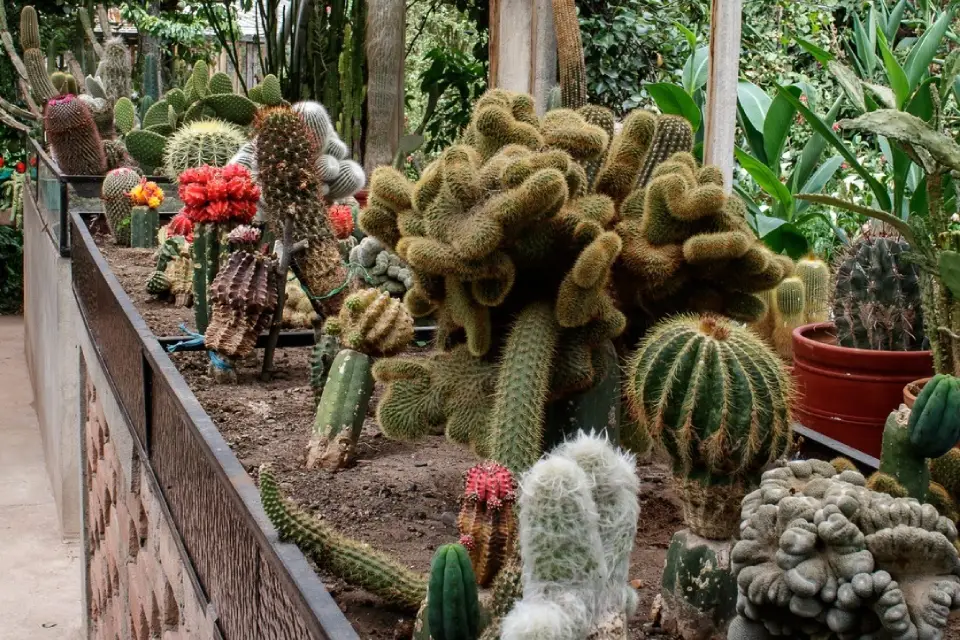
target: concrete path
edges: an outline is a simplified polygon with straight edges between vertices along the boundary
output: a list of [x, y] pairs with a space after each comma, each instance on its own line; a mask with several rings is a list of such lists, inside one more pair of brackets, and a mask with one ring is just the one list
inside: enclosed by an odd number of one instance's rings
[[0, 317], [0, 640], [72, 640], [82, 638], [82, 552], [78, 542], [63, 543], [53, 497], [46, 472], [42, 445], [24, 353], [23, 319], [19, 317]]

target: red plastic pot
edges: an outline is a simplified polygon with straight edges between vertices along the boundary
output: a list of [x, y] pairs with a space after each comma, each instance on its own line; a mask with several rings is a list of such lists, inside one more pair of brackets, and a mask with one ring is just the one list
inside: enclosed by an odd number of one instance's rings
[[368, 189], [364, 188], [359, 191], [352, 196], [357, 200], [359, 207], [361, 210], [366, 208], [368, 200]]
[[904, 387], [909, 383], [933, 374], [933, 360], [931, 351], [877, 351], [837, 347], [834, 324], [830, 323], [815, 323], [798, 327], [793, 333], [794, 365], [792, 370], [798, 393], [794, 408], [795, 419], [804, 426], [874, 457], [880, 458], [883, 428], [887, 416], [903, 402]]

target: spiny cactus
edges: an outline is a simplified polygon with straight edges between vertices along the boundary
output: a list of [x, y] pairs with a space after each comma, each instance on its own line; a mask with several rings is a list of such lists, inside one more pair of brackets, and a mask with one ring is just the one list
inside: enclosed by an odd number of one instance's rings
[[97, 76], [102, 79], [108, 102], [113, 105], [119, 98], [130, 95], [132, 91], [131, 83], [132, 69], [129, 50], [120, 37], [107, 40], [103, 46], [103, 55], [97, 69]]
[[438, 548], [432, 561], [428, 586], [427, 605], [427, 618], [429, 625], [429, 637], [433, 640], [476, 640], [479, 636], [481, 617], [476, 582], [470, 560], [464, 548], [457, 544], [446, 544]]
[[806, 305], [805, 287], [803, 281], [797, 277], [791, 277], [783, 280], [775, 290], [774, 325], [772, 337], [772, 343], [777, 352], [786, 360], [792, 361], [793, 357], [792, 336], [793, 330], [805, 323]]
[[145, 171], [149, 172], [164, 165], [164, 152], [167, 141], [166, 136], [150, 131], [141, 129], [133, 131], [127, 134], [124, 141], [128, 152], [140, 165]]
[[577, 109], [585, 105], [587, 97], [587, 78], [579, 25], [579, 20], [574, 0], [553, 0], [553, 16], [556, 33], [560, 75], [560, 86], [562, 94], [562, 108]]
[[236, 251], [230, 255], [226, 263], [219, 271], [211, 287], [212, 316], [204, 334], [204, 343], [207, 348], [231, 359], [241, 358], [253, 352], [260, 333], [268, 325], [277, 301], [277, 295], [272, 262], [261, 255], [243, 251]]
[[365, 289], [350, 295], [345, 300], [338, 316], [327, 321], [324, 328], [325, 333], [337, 336], [345, 347], [364, 353], [377, 356], [387, 356], [394, 355], [406, 349], [413, 339], [413, 319], [403, 304], [386, 293], [375, 289]]
[[104, 175], [106, 168], [106, 161], [100, 136], [89, 109], [82, 101], [71, 95], [60, 98], [53, 98], [48, 101], [44, 116], [44, 128], [54, 156], [62, 172], [68, 175]]
[[268, 74], [262, 79], [261, 83], [251, 88], [248, 93], [248, 97], [255, 102], [267, 106], [279, 106], [283, 104], [282, 89], [278, 78], [273, 74]]
[[460, 512], [457, 521], [457, 527], [460, 534], [459, 542], [468, 550], [478, 585], [485, 587], [490, 584], [513, 553], [516, 530], [516, 521], [514, 513], [514, 505], [517, 495], [516, 485], [509, 469], [494, 462], [486, 462], [475, 466], [467, 471]]
[[175, 304], [180, 307], [188, 307], [193, 305], [194, 297], [194, 263], [192, 257], [192, 243], [187, 243], [180, 248], [179, 256], [170, 259], [164, 272], [167, 279], [170, 283], [170, 294], [173, 298]]
[[59, 95], [64, 95], [71, 94], [75, 95], [79, 93], [78, 86], [76, 79], [72, 75], [59, 71], [50, 74], [50, 80], [59, 93]]
[[679, 478], [685, 523], [697, 534], [709, 539], [723, 540], [733, 536], [737, 523], [736, 509], [746, 486], [766, 465], [785, 453], [790, 440], [791, 381], [779, 359], [755, 334], [718, 316], [683, 316], [661, 323], [648, 333], [628, 364], [626, 393], [631, 413], [664, 446], [672, 458], [674, 475]]
[[[34, 7], [28, 5], [22, 8], [20, 18], [20, 39], [23, 52], [22, 58], [30, 85], [31, 91], [38, 101], [46, 101], [61, 94], [51, 81], [47, 71], [46, 56], [41, 47], [38, 18]], [[12, 48], [12, 43], [8, 46]]]
[[924, 327], [920, 288], [920, 275], [918, 267], [905, 256], [910, 246], [902, 239], [880, 235], [864, 235], [842, 253], [837, 264], [833, 312], [839, 344], [844, 347], [864, 349], [906, 351], [924, 349]]
[[208, 165], [215, 167], [225, 166], [245, 141], [246, 137], [240, 128], [227, 122], [216, 120], [203, 120], [186, 125], [177, 131], [166, 143], [164, 158], [164, 172], [168, 177], [175, 178], [187, 169]]
[[141, 177], [137, 171], [129, 168], [120, 168], [110, 171], [104, 178], [101, 190], [101, 195], [108, 225], [117, 244], [121, 246], [130, 246], [130, 215], [133, 205], [129, 197], [130, 191], [140, 183]]
[[796, 264], [795, 275], [803, 282], [805, 306], [804, 319], [805, 323], [826, 322], [829, 318], [829, 306], [831, 275], [829, 267], [826, 263], [812, 256], [800, 259]]
[[327, 217], [332, 231], [337, 239], [344, 239], [350, 236], [354, 229], [354, 224], [353, 215], [350, 207], [346, 205], [331, 205], [327, 211]]
[[931, 476], [933, 481], [941, 485], [953, 496], [960, 496], [960, 449], [952, 448], [942, 456], [931, 460]]
[[423, 576], [415, 574], [393, 559], [367, 545], [341, 535], [320, 521], [311, 518], [285, 502], [280, 495], [276, 480], [267, 468], [261, 466], [259, 477], [261, 498], [265, 511], [282, 539], [295, 542], [306, 555], [316, 561], [321, 568], [351, 584], [364, 589], [382, 598], [389, 604], [410, 611], [416, 611], [427, 593], [427, 581]]
[[739, 588], [736, 618], [728, 632], [730, 638], [814, 637], [943, 638], [949, 612], [960, 607], [960, 559], [955, 545], [958, 531], [952, 521], [939, 515], [933, 506], [904, 498], [895, 498], [866, 489], [864, 476], [852, 470], [838, 474], [828, 462], [796, 461], [764, 473], [760, 488], [744, 498], [740, 536], [731, 557]]
[[127, 97], [121, 97], [114, 106], [114, 122], [116, 130], [122, 135], [126, 135], [134, 129], [136, 121], [136, 116], [135, 107], [132, 101]]
[[638, 483], [634, 458], [617, 453], [604, 439], [584, 435], [560, 447], [552, 454], [532, 467], [521, 482], [519, 536], [523, 569], [523, 597], [502, 621], [501, 640], [518, 640], [528, 638], [554, 638], [558, 640], [575, 640], [588, 637], [613, 639], [625, 637], [627, 619], [636, 609], [637, 597], [627, 580], [639, 509], [637, 498]]
[[107, 100], [102, 98], [97, 98], [84, 94], [77, 97], [89, 108], [102, 140], [106, 141], [111, 140], [116, 136], [116, 131], [114, 121], [114, 111], [113, 104]]
[[285, 291], [285, 303], [282, 320], [283, 326], [294, 328], [311, 328], [317, 317], [312, 302], [298, 280], [290, 272], [287, 279]]

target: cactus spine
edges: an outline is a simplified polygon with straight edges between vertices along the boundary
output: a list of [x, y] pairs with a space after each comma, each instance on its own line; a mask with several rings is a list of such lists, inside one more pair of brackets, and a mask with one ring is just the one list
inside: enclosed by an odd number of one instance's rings
[[157, 233], [159, 229], [159, 221], [158, 212], [156, 209], [144, 206], [134, 206], [130, 213], [130, 246], [136, 248], [151, 248], [157, 246]]
[[805, 299], [804, 323], [826, 322], [829, 318], [829, 304], [831, 275], [829, 267], [826, 263], [812, 256], [798, 260], [795, 270], [795, 275], [803, 282]]
[[133, 206], [129, 195], [130, 191], [140, 183], [141, 176], [134, 170], [129, 168], [118, 168], [107, 173], [102, 184], [101, 196], [108, 225], [117, 244], [121, 246], [129, 246], [131, 241], [130, 217]]
[[562, 100], [562, 107], [570, 109], [578, 109], [586, 104], [587, 96], [587, 81], [584, 55], [577, 12], [574, 0], [553, 0], [554, 27], [556, 31]]
[[356, 454], [356, 447], [367, 411], [374, 384], [371, 372], [372, 362], [369, 356], [350, 349], [343, 349], [336, 355], [330, 368], [316, 412], [307, 459], [307, 468], [321, 467], [333, 471], [346, 467], [354, 461]]
[[416, 611], [427, 593], [427, 582], [423, 576], [415, 574], [393, 559], [367, 545], [339, 534], [321, 522], [310, 517], [284, 502], [280, 495], [276, 480], [268, 469], [260, 467], [260, 492], [264, 509], [283, 540], [293, 541], [324, 570], [330, 572], [350, 584], [358, 586], [384, 599], [388, 604], [410, 611]]

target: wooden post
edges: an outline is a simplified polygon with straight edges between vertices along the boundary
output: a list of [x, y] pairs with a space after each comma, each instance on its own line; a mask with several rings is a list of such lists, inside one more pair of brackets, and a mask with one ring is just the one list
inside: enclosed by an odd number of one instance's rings
[[737, 110], [737, 90], [741, 34], [742, 0], [713, 0], [710, 39], [710, 51], [704, 139], [704, 163], [718, 166], [723, 173], [725, 188], [729, 191], [732, 187], [732, 181]]
[[557, 63], [556, 36], [553, 21], [552, 0], [491, 0], [490, 15], [490, 86], [533, 95], [539, 112], [543, 113], [550, 90], [557, 84]]

